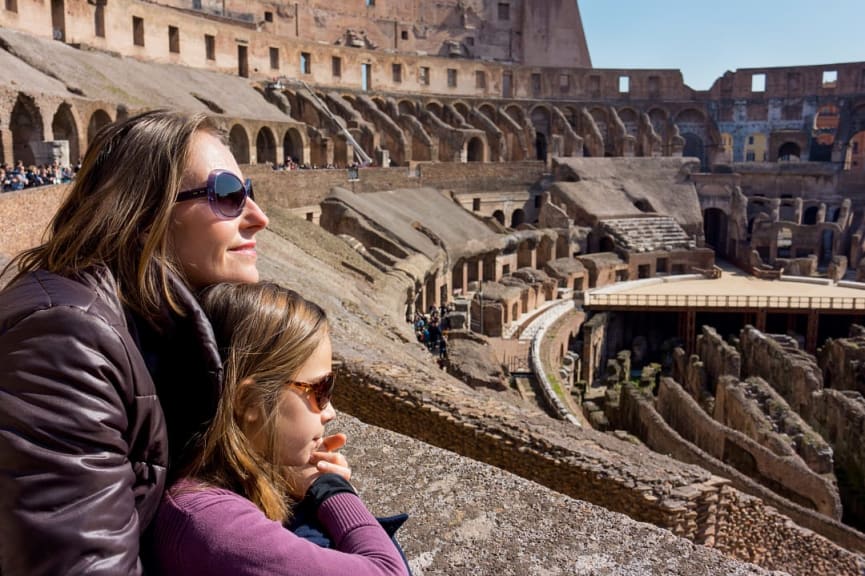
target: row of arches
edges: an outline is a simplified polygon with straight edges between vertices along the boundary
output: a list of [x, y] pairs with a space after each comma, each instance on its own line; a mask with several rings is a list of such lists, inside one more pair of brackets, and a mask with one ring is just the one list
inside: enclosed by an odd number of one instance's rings
[[[68, 142], [68, 156], [65, 163], [72, 164], [78, 161], [99, 130], [116, 120], [124, 120], [128, 115], [127, 109], [120, 107], [112, 113], [102, 108], [97, 108], [87, 114], [65, 101], [60, 103], [50, 116], [50, 124], [46, 124], [43, 114], [46, 107], [40, 107], [32, 97], [22, 93], [18, 95], [10, 113], [7, 135], [0, 132], [0, 158], [4, 163], [13, 164], [21, 161], [24, 165], [42, 164], [47, 160], [39, 156], [39, 147], [35, 144], [50, 140]], [[229, 146], [239, 163], [276, 163], [290, 157], [301, 163], [309, 163], [309, 141], [301, 127], [289, 125], [279, 126], [263, 125], [251, 128], [235, 122], [228, 132]], [[254, 146], [250, 143], [254, 137]], [[82, 118], [86, 118], [86, 125]]]
[[[62, 102], [51, 116], [50, 133], [46, 134], [46, 126], [41, 109], [33, 98], [25, 94], [19, 93], [12, 108], [8, 125], [9, 135], [0, 139], [0, 159], [7, 164], [21, 162], [25, 165], [39, 164], [43, 160], [33, 143], [43, 142], [47, 139], [69, 141], [67, 164], [75, 163], [80, 159], [84, 147], [90, 144], [100, 129], [113, 121], [108, 112], [102, 109], [95, 109], [87, 118], [86, 128], [81, 129], [82, 123], [80, 115], [70, 103]], [[116, 113], [118, 117], [124, 117], [125, 111], [120, 108]], [[4, 150], [4, 142], [11, 142], [11, 150]]]

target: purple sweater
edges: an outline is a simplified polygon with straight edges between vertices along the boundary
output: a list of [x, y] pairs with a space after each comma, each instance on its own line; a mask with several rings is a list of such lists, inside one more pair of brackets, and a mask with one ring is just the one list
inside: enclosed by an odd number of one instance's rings
[[153, 524], [153, 542], [156, 573], [165, 576], [181, 575], [238, 576], [302, 576], [348, 574], [355, 576], [378, 575], [404, 576], [406, 572], [403, 560], [385, 532], [356, 495], [349, 493], [339, 493], [327, 499], [318, 509], [317, 517], [333, 540], [334, 549], [325, 549], [297, 536], [277, 522], [269, 520], [252, 502], [226, 489], [199, 486], [186, 479], [164, 496]]

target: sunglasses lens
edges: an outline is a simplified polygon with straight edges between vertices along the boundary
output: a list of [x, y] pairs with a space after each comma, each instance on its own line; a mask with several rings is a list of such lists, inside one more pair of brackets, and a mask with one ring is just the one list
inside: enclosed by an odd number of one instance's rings
[[320, 409], [322, 409], [331, 402], [336, 379], [336, 375], [332, 373], [319, 381], [316, 386], [314, 391], [317, 404]]
[[233, 174], [229, 172], [224, 172], [217, 175], [213, 184], [213, 198], [214, 204], [218, 212], [224, 216], [230, 218], [237, 217], [242, 212], [245, 202], [247, 194], [243, 182]]

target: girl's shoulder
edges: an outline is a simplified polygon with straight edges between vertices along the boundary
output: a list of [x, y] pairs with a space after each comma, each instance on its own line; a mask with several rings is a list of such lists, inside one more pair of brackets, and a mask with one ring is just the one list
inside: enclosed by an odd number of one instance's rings
[[162, 508], [173, 509], [179, 512], [195, 513], [214, 507], [232, 509], [259, 510], [253, 503], [244, 497], [228, 489], [222, 488], [195, 478], [182, 478], [173, 484], [164, 494], [161, 504]]

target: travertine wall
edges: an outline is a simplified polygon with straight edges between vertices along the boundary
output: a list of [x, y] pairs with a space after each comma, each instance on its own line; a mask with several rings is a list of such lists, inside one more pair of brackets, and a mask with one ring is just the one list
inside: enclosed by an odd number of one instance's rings
[[800, 459], [816, 474], [824, 475], [828, 485], [834, 484], [832, 449], [798, 414], [791, 410], [786, 402], [769, 384], [759, 377], [752, 377], [743, 382], [733, 377], [723, 377], [717, 381], [713, 418], [726, 426], [742, 433], [782, 458]]
[[855, 390], [865, 395], [865, 337], [859, 329], [858, 333], [847, 338], [833, 339], [827, 340], [818, 352], [818, 362], [822, 370], [824, 385], [828, 388], [833, 388], [839, 390]]
[[837, 490], [832, 482], [810, 470], [796, 454], [779, 455], [744, 434], [717, 421], [704, 412], [694, 400], [678, 383], [668, 378], [662, 378], [656, 402], [658, 412], [680, 435], [714, 457], [727, 463], [779, 493], [807, 507], [812, 508], [834, 519], [841, 519], [841, 505]]
[[[792, 574], [858, 574], [865, 566], [857, 556], [843, 552], [839, 556], [827, 538], [856, 550], [865, 550], [865, 537], [841, 523], [783, 498], [705, 452], [679, 435], [656, 410], [652, 398], [631, 386], [624, 386], [621, 391], [620, 420], [614, 423], [631, 431], [655, 451], [670, 455], [678, 460], [698, 465], [730, 481], [729, 487], [723, 481], [715, 483], [720, 489], [710, 498], [712, 515], [708, 517], [692, 513], [692, 518], [699, 518], [695, 532], [703, 535], [704, 542], [737, 557], [758, 559], [765, 566], [781, 566]], [[791, 533], [788, 516], [809, 530]], [[787, 562], [796, 550], [808, 550], [808, 559], [797, 558]], [[783, 544], [777, 544], [778, 533], [784, 534]], [[768, 542], [782, 549], [767, 549]]]
[[788, 337], [779, 335], [767, 336], [751, 326], [747, 326], [740, 331], [739, 347], [742, 359], [742, 376], [759, 376], [771, 384], [784, 398], [792, 408], [810, 422], [809, 413], [812, 395], [823, 388], [822, 375], [813, 358], [799, 349], [797, 343]]
[[415, 168], [380, 168], [359, 170], [359, 181], [353, 183], [348, 181], [347, 170], [307, 170], [275, 171], [269, 166], [243, 166], [244, 175], [253, 179], [256, 195], [269, 204], [291, 209], [317, 206], [333, 187], [339, 187], [359, 193], [415, 188], [430, 186], [473, 199], [472, 192], [482, 192], [504, 188], [526, 190], [541, 178], [544, 166], [539, 161], [501, 164], [474, 164], [428, 163], [420, 164]]

